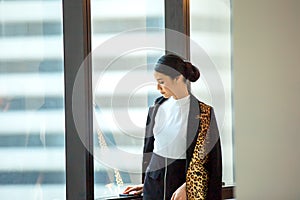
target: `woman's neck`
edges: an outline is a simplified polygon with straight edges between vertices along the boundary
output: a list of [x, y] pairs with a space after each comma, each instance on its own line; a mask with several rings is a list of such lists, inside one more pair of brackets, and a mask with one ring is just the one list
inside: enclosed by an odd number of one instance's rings
[[178, 91], [176, 94], [174, 94], [173, 98], [177, 100], [180, 99], [181, 99], [188, 96], [189, 95], [189, 91], [188, 91], [187, 87], [183, 89]]

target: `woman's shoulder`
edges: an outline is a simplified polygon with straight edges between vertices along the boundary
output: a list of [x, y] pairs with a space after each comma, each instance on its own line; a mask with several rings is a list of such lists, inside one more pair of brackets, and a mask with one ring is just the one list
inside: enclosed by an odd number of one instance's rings
[[196, 97], [193, 95], [191, 95], [191, 103], [197, 104], [201, 106], [202, 107], [208, 108], [212, 109], [213, 107], [210, 105], [200, 100]]
[[[199, 105], [204, 108], [213, 109], [213, 107], [207, 103], [203, 101], [198, 99], [197, 97], [192, 94], [190, 94], [191, 104], [195, 104]], [[167, 98], [163, 98], [165, 97], [161, 96], [157, 98], [156, 98], [154, 102], [154, 105], [161, 104], [167, 100], [169, 99]], [[193, 105], [192, 106], [193, 108]]]

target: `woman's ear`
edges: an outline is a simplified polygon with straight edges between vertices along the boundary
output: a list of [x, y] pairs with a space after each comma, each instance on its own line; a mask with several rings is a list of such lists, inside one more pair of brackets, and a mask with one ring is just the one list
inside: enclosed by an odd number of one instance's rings
[[178, 76], [174, 78], [174, 81], [177, 83], [179, 80], [179, 76]]

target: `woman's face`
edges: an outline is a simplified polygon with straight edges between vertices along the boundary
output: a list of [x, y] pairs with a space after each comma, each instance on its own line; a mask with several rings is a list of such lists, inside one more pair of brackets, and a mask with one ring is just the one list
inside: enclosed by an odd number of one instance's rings
[[156, 72], [155, 70], [154, 75], [154, 76], [157, 82], [157, 88], [160, 92], [165, 98], [168, 98], [172, 96], [175, 97], [176, 85], [176, 80], [162, 73]]

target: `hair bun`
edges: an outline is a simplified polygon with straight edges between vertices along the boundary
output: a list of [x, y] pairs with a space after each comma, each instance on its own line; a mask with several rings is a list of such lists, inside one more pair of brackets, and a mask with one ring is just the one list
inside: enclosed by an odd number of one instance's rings
[[194, 82], [198, 80], [200, 76], [200, 72], [199, 72], [198, 68], [193, 65], [188, 61], [183, 60], [182, 58], [177, 55], [173, 54], [166, 54], [159, 58], [156, 65], [155, 66], [155, 71], [162, 73], [172, 78], [173, 79], [180, 75], [182, 75], [188, 80], [192, 82]]
[[189, 81], [194, 82], [198, 80], [200, 76], [200, 71], [197, 69], [199, 68], [197, 68], [189, 62], [187, 61], [185, 61], [186, 69], [186, 76], [185, 76]]

